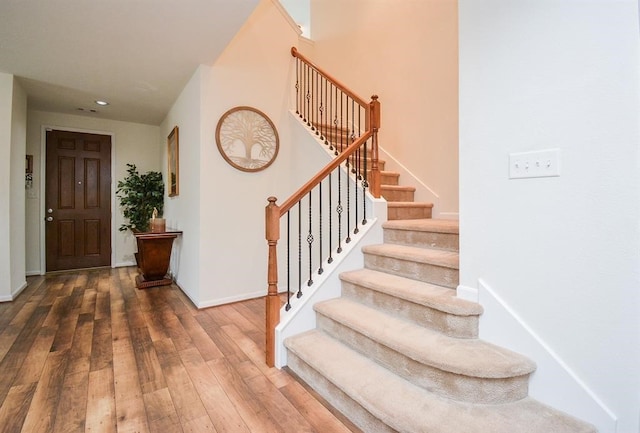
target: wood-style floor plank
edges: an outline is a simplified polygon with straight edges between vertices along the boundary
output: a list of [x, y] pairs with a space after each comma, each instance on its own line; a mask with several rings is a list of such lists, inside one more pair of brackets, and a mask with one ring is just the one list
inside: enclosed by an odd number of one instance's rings
[[264, 361], [264, 298], [199, 310], [176, 285], [140, 290], [135, 288], [136, 268], [86, 270], [28, 278], [28, 285], [13, 303], [0, 303], [0, 433], [153, 433], [300, 433], [361, 433], [333, 410], [328, 410], [324, 403], [286, 371], [267, 367]]

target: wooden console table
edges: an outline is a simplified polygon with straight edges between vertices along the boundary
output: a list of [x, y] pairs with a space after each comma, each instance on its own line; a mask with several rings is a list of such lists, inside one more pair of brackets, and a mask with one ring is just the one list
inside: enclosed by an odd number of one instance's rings
[[166, 231], [164, 232], [142, 232], [134, 233], [136, 239], [138, 252], [135, 254], [136, 260], [140, 273], [136, 278], [136, 287], [139, 289], [172, 284], [172, 279], [166, 276], [169, 266], [173, 241], [177, 236], [182, 234], [182, 231]]

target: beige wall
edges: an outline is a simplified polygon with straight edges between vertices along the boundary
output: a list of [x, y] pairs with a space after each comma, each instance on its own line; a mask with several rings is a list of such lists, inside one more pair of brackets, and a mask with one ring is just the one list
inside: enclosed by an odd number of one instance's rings
[[[291, 171], [297, 168], [288, 162], [291, 151], [289, 101], [292, 87], [290, 47], [297, 43], [299, 31], [276, 0], [262, 0], [253, 13], [213, 66], [200, 66], [162, 124], [162, 136], [166, 137], [175, 124], [180, 127], [180, 196], [167, 200], [166, 221], [185, 231], [177, 246], [177, 257], [172, 257], [172, 269], [180, 286], [200, 308], [264, 295], [266, 290], [267, 245], [264, 236], [264, 210], [269, 195], [281, 197], [291, 192], [290, 183]], [[251, 173], [240, 171], [227, 164], [216, 147], [215, 132], [218, 120], [230, 108], [243, 105], [255, 107], [265, 113], [275, 125], [280, 137], [280, 151], [274, 163], [263, 171]]]
[[[122, 180], [126, 174], [126, 163], [135, 163], [140, 172], [161, 169], [161, 151], [158, 146], [159, 140], [159, 127], [150, 125], [108, 120], [98, 118], [37, 111], [28, 111], [27, 153], [34, 155], [34, 179], [32, 192], [26, 196], [26, 264], [27, 274], [39, 274], [44, 271], [44, 265], [41, 261], [41, 254], [43, 250], [42, 235], [43, 206], [42, 201], [42, 179], [43, 169], [42, 165], [43, 127], [82, 131], [112, 135], [112, 192], [115, 198], [115, 186], [118, 180]], [[119, 232], [118, 227], [125, 221], [115, 200], [112, 212], [115, 220], [113, 241], [114, 258], [112, 262], [112, 266], [134, 265], [133, 253], [135, 249], [133, 236], [128, 232]]]
[[[382, 105], [381, 147], [416, 177], [418, 181], [434, 193], [418, 191], [422, 196], [435, 199], [437, 215], [455, 217], [458, 212], [458, 101], [457, 0], [414, 0], [400, 1], [378, 0], [311, 0], [311, 15], [314, 45], [313, 60], [367, 100], [373, 94], [378, 94]], [[405, 175], [400, 179], [409, 182]]]

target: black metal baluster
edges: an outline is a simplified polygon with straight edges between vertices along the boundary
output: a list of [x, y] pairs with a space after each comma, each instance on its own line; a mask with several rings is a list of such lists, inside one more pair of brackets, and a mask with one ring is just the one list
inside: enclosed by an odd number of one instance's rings
[[296, 295], [299, 299], [302, 295], [302, 246], [301, 223], [301, 199], [298, 203], [298, 291]]
[[323, 86], [326, 82], [326, 81], [323, 77], [320, 82], [320, 104], [319, 111], [320, 117], [319, 121], [320, 139], [323, 140], [325, 139], [325, 134], [324, 136], [325, 131], [324, 118], [324, 114], [326, 102], [323, 98]]
[[311, 77], [311, 67], [307, 65], [307, 75], [305, 79], [306, 80], [305, 84], [307, 103], [307, 109], [305, 113], [306, 117], [305, 122], [307, 122], [307, 126], [311, 126], [311, 89], [310, 85]]
[[322, 202], [323, 204], [322, 197], [322, 186], [324, 179], [319, 184], [318, 202], [319, 216], [319, 266], [318, 273], [320, 276], [323, 272], [323, 260], [324, 262], [323, 253], [323, 221]]
[[337, 253], [342, 253], [342, 241], [341, 237], [342, 233], [342, 216], [343, 210], [342, 203], [341, 180], [341, 170], [338, 166], [337, 172], [338, 180], [338, 201], [336, 210], [338, 218], [338, 244]]
[[287, 303], [285, 307], [285, 311], [289, 311], [291, 307], [290, 301], [291, 297], [291, 292], [290, 275], [291, 277], [290, 268], [290, 238], [291, 240], [290, 231], [290, 210], [287, 213], [287, 263], [286, 267], [287, 271]]
[[296, 92], [296, 114], [301, 115], [300, 112], [300, 97], [299, 93], [300, 87], [300, 82], [299, 69], [300, 59], [296, 58], [296, 82], [295, 86]]
[[[358, 180], [360, 164], [360, 148], [358, 148], [355, 154], [355, 163], [353, 168], [354, 178], [354, 192], [355, 214], [354, 223], [355, 225], [353, 233], [356, 234], [360, 231], [358, 226], [359, 220], [358, 206], [359, 202], [358, 197]], [[356, 114], [355, 109], [355, 102], [356, 101], [352, 100], [352, 122], [351, 126], [352, 132], [352, 142], [356, 139], [355, 124], [355, 118]]]
[[329, 179], [328, 197], [329, 205], [328, 211], [329, 225], [329, 234], [328, 238], [329, 242], [329, 256], [327, 261], [329, 264], [333, 262], [332, 251], [332, 215], [333, 211], [332, 196], [332, 173], [329, 173], [328, 179]]
[[[368, 177], [367, 166], [368, 162], [367, 159], [368, 145], [369, 139], [364, 144], [364, 151], [362, 177], [362, 192], [363, 192], [362, 196], [363, 216], [362, 225], [365, 225], [367, 223], [366, 212], [366, 191], [368, 187]], [[359, 116], [359, 127], [361, 130], [361, 120]]]
[[306, 285], [310, 286], [313, 284], [312, 273], [312, 245], [314, 241], [314, 237], [312, 233], [312, 193], [313, 192], [309, 191], [308, 200], [309, 198], [308, 215], [308, 233], [307, 237], [308, 249], [308, 256], [309, 262], [308, 264], [309, 278]]
[[317, 111], [315, 106], [316, 100], [315, 84], [317, 75], [317, 71], [312, 67], [311, 74], [311, 89], [310, 93], [311, 99], [310, 103], [311, 105], [311, 112], [310, 117], [311, 129], [313, 132], [316, 128], [315, 125], [316, 115], [316, 111]]
[[333, 120], [333, 154], [338, 157], [338, 86], [333, 86], [336, 90], [335, 95], [335, 117]]

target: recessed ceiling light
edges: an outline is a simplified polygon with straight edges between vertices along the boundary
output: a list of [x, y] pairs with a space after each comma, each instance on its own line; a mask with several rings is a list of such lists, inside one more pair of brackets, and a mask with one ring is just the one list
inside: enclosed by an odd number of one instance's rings
[[102, 106], [106, 106], [110, 104], [106, 101], [102, 100], [96, 100], [95, 102], [96, 104]]

